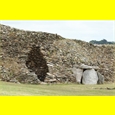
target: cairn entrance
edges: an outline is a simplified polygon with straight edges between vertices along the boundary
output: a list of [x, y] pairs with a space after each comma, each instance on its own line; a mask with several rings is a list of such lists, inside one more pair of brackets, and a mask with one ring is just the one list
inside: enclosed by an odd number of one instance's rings
[[39, 46], [35, 47], [37, 46], [33, 46], [30, 52], [28, 53], [28, 57], [26, 61], [26, 65], [30, 71], [36, 72], [35, 73], [37, 76], [39, 80], [44, 82], [46, 75], [49, 70], [48, 69], [47, 63], [43, 56], [42, 52], [41, 54], [40, 47]]

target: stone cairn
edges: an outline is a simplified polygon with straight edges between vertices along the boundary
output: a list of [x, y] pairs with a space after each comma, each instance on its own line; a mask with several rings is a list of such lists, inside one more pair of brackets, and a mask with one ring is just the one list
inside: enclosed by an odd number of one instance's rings
[[[38, 84], [43, 83], [43, 81], [47, 83], [61, 83], [76, 82], [84, 84], [97, 84], [95, 83], [101, 84], [105, 81], [106, 82], [114, 82], [115, 80], [115, 47], [113, 46], [95, 46], [92, 44], [78, 40], [74, 40], [66, 39], [56, 34], [53, 34], [45, 32], [26, 31], [13, 28], [3, 25], [0, 24], [0, 79], [4, 81], [20, 83], [25, 83]], [[99, 69], [96, 69], [95, 66], [99, 67]], [[92, 77], [92, 73], [94, 77], [93, 79]]]

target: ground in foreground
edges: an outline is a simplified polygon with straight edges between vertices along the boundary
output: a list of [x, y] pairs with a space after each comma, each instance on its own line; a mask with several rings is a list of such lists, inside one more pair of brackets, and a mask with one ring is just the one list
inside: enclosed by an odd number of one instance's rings
[[111, 90], [111, 88], [115, 88], [115, 83], [99, 85], [86, 85], [70, 84], [60, 84], [44, 85], [35, 85], [21, 84], [17, 84], [13, 83], [5, 82], [0, 81], [0, 95], [5, 96], [21, 96], [19, 95], [24, 96], [94, 96], [92, 95], [97, 96], [113, 96], [111, 95], [115, 96], [115, 89]]

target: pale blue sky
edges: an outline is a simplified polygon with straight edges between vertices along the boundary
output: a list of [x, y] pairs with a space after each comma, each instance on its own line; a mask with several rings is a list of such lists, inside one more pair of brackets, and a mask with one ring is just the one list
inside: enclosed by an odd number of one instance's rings
[[0, 23], [6, 25], [20, 29], [26, 30], [39, 31], [47, 32], [52, 33], [56, 33], [66, 38], [73, 39], [79, 39], [84, 41], [97, 40], [107, 39], [109, 41], [115, 41], [115, 22], [113, 21], [77, 21], [79, 20], [74, 21], [70, 20], [66, 21], [52, 21], [54, 20], [48, 21], [39, 20], [33, 21], [17, 21], [11, 20], [13, 21], [2, 21], [1, 19]]

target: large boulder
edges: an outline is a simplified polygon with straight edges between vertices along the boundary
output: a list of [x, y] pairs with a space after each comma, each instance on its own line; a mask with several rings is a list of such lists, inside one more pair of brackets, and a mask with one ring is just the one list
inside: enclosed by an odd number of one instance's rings
[[73, 69], [72, 67], [72, 72], [73, 72], [75, 79], [76, 77], [76, 82], [80, 84], [81, 82], [81, 81], [83, 74], [83, 70], [82, 69], [78, 69], [74, 67]]
[[97, 72], [93, 69], [89, 70], [84, 71], [83, 76], [82, 83], [85, 84], [97, 84], [98, 79]]

